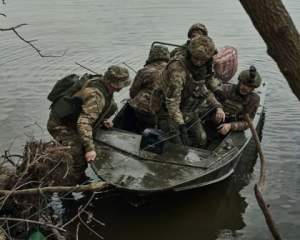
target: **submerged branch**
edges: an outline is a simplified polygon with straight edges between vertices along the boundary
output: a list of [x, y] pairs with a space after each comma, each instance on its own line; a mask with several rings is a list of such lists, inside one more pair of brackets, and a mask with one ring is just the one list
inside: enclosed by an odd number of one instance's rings
[[259, 182], [258, 182], [257, 186], [260, 192], [262, 192], [265, 184], [265, 158], [264, 154], [259, 138], [255, 129], [250, 118], [249, 117], [247, 113], [245, 116], [251, 131], [256, 143], [257, 149], [260, 157], [261, 165]]
[[27, 219], [15, 218], [4, 218], [0, 217], [0, 220], [3, 221], [14, 221], [21, 222], [32, 223], [42, 225], [48, 226], [48, 227], [56, 229], [61, 231], [66, 232], [66, 230], [51, 224], [46, 223], [42, 222], [35, 221]]
[[3, 196], [11, 195], [9, 196], [19, 195], [23, 195], [40, 193], [51, 192], [68, 192], [70, 191], [75, 192], [94, 191], [98, 191], [106, 187], [108, 183], [104, 182], [99, 182], [101, 183], [95, 183], [88, 185], [77, 186], [67, 187], [61, 186], [47, 187], [39, 188], [25, 189], [12, 191], [10, 190], [0, 190], [0, 195], [5, 195]]
[[267, 206], [262, 196], [262, 192], [264, 187], [265, 181], [265, 159], [264, 154], [259, 138], [250, 118], [249, 117], [247, 113], [245, 116], [248, 123], [253, 136], [255, 140], [258, 151], [260, 158], [261, 164], [261, 168], [259, 182], [255, 185], [254, 189], [256, 198], [259, 205], [265, 217], [268, 226], [270, 231], [272, 234], [275, 240], [282, 240], [282, 238], [276, 226], [275, 222], [274, 222]]

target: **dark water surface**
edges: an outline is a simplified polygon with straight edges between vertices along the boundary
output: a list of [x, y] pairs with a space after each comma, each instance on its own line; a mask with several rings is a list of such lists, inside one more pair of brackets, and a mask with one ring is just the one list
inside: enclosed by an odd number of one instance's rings
[[[80, 74], [87, 72], [73, 63], [77, 61], [100, 73], [112, 64], [120, 64], [124, 61], [136, 70], [142, 67], [147, 56], [152, 41], [162, 41], [180, 44], [185, 42], [187, 31], [191, 24], [200, 21], [206, 25], [217, 46], [232, 45], [239, 50], [239, 71], [248, 68], [250, 64], [255, 64], [261, 75], [269, 84], [265, 107], [265, 121], [262, 138], [262, 142], [267, 161], [267, 177], [264, 195], [266, 200], [271, 206], [271, 211], [278, 227], [286, 240], [300, 240], [300, 153], [300, 105], [274, 62], [266, 53], [266, 47], [238, 0], [169, 1], [111, 0], [90, 0], [82, 1], [76, 0], [52, 1], [40, 0], [20, 1], [6, 1], [7, 6], [0, 5], [0, 12], [7, 14], [7, 18], [1, 17], [0, 27], [10, 27], [24, 22], [30, 25], [19, 29], [19, 33], [27, 39], [39, 39], [35, 44], [45, 54], [59, 54], [68, 48], [67, 54], [62, 58], [40, 58], [35, 51], [15, 36], [13, 32], [2, 32], [0, 36], [0, 78], [1, 82], [0, 111], [1, 152], [10, 147], [13, 140], [12, 151], [20, 152], [26, 139], [25, 134], [33, 134], [38, 139], [51, 139], [46, 129], [49, 105], [46, 96], [57, 79], [74, 72]], [[201, 189], [173, 195], [139, 208], [132, 207], [119, 198], [95, 199], [89, 209], [96, 218], [106, 223], [105, 228], [93, 221], [90, 226], [108, 240], [172, 239], [198, 240], [229, 239], [268, 240], [272, 238], [254, 196], [253, 187], [258, 180], [260, 165], [250, 153], [254, 151], [252, 146], [252, 151], [247, 152], [234, 175], [221, 183]], [[284, 1], [297, 27], [300, 28], [300, 2], [295, 0]], [[97, 239], [95, 235], [90, 234], [82, 225], [79, 232], [80, 239]], [[116, 95], [119, 101], [128, 97], [127, 88]], [[84, 198], [70, 204], [70, 209], [77, 207], [88, 199]], [[43, 131], [37, 126], [28, 126], [36, 122], [40, 125]]]

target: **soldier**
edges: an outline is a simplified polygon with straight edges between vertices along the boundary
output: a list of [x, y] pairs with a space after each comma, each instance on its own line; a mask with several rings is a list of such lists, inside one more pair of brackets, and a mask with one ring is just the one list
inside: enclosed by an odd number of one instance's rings
[[[213, 54], [205, 63], [206, 70], [205, 74], [206, 86], [210, 91], [214, 93], [216, 98], [221, 102], [225, 101], [226, 99], [226, 95], [222, 92], [221, 87], [221, 81], [214, 77], [213, 66], [214, 60], [214, 56], [216, 52], [215, 48]], [[178, 47], [176, 48], [170, 53], [171, 59], [178, 59], [188, 57], [190, 57], [185, 55], [189, 55], [188, 50], [187, 50], [190, 44], [192, 39], [198, 36], [208, 36], [208, 31], [204, 24], [198, 23], [194, 23], [190, 28], [187, 35], [188, 35], [189, 39], [182, 47]]]
[[194, 23], [190, 28], [187, 34], [188, 38], [189, 38], [186, 43], [181, 46], [183, 47], [178, 47], [172, 50], [170, 54], [171, 59], [184, 57], [186, 53], [186, 49], [189, 45], [191, 40], [192, 39], [197, 36], [202, 35], [208, 36], [208, 31], [205, 25], [204, 25], [200, 23]]
[[87, 164], [95, 160], [96, 156], [95, 147], [93, 141], [93, 127], [100, 124], [106, 128], [110, 128], [114, 125], [105, 119], [113, 115], [117, 108], [113, 100], [113, 93], [120, 90], [124, 87], [130, 85], [129, 75], [128, 70], [120, 66], [110, 66], [103, 76], [96, 77], [91, 80], [85, 88], [85, 86], [79, 91], [72, 95], [72, 99], [78, 99], [82, 102], [78, 105], [70, 101], [66, 101], [66, 96], [61, 96], [52, 104], [49, 119], [47, 125], [48, 130], [55, 140], [65, 146], [70, 146], [74, 161], [74, 173], [79, 176], [85, 171]]
[[261, 78], [255, 67], [251, 66], [249, 70], [245, 70], [240, 73], [238, 77], [238, 84], [223, 84], [222, 86], [223, 90], [227, 93], [227, 100], [223, 104], [223, 109], [226, 115], [225, 121], [222, 125], [214, 124], [214, 121], [205, 121], [205, 127], [208, 131], [207, 126], [213, 130], [211, 137], [216, 137], [221, 136], [218, 134], [225, 135], [232, 131], [243, 131], [249, 128], [249, 126], [245, 118], [245, 115], [248, 114], [251, 121], [255, 116], [256, 112], [259, 105], [260, 99], [259, 95], [252, 90], [259, 87], [261, 83]]
[[150, 107], [150, 100], [153, 93], [156, 88], [157, 88], [158, 80], [157, 80], [161, 72], [167, 64], [170, 59], [169, 51], [167, 47], [160, 45], [156, 45], [152, 47], [149, 53], [148, 59], [145, 64], [143, 68], [138, 71], [132, 84], [130, 90], [130, 95], [131, 99], [128, 101], [129, 105], [133, 108], [137, 119], [137, 132], [141, 134], [146, 128], [154, 128], [156, 123], [155, 118], [155, 113]]
[[[184, 145], [192, 145], [198, 148], [206, 144], [206, 134], [203, 128], [197, 113], [200, 105], [207, 101], [211, 107], [216, 107], [216, 117], [218, 121], [224, 120], [225, 116], [221, 105], [207, 89], [205, 84], [206, 68], [205, 63], [213, 56], [215, 48], [214, 42], [207, 36], [198, 36], [193, 38], [188, 48], [187, 55], [185, 58], [171, 60], [163, 71], [160, 76], [160, 85], [162, 104], [157, 100], [158, 93], [153, 94], [152, 108], [155, 109], [158, 121], [158, 126], [165, 132], [175, 131], [179, 130], [181, 141]], [[175, 137], [170, 140], [176, 142], [180, 142], [179, 137]]]

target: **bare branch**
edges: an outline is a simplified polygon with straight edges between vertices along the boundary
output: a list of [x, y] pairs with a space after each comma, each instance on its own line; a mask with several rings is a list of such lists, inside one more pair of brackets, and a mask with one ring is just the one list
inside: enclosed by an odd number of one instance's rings
[[81, 222], [92, 232], [97, 236], [102, 239], [105, 239], [93, 230], [81, 219], [80, 215], [78, 216]]
[[99, 182], [101, 183], [94, 183], [89, 185], [75, 186], [70, 187], [56, 186], [52, 187], [36, 188], [29, 189], [15, 190], [0, 190], [0, 195], [8, 196], [21, 195], [34, 194], [38, 193], [53, 192], [67, 192], [71, 191], [76, 192], [93, 191], [97, 191], [106, 187], [108, 183], [104, 182]]
[[37, 49], [31, 42], [37, 40], [31, 40], [29, 41], [25, 39], [21, 36], [19, 34], [16, 30], [18, 28], [22, 26], [29, 25], [25, 23], [22, 24], [18, 25], [14, 27], [8, 28], [0, 28], [0, 31], [12, 31], [23, 41], [28, 44], [37, 51], [40, 56], [43, 57], [63, 57], [67, 51], [68, 49], [65, 50], [63, 54], [59, 55], [45, 55], [41, 54], [41, 50]]
[[5, 6], [6, 5], [5, 0], [2, 0], [2, 2]]
[[3, 28], [5, 29], [1, 28], [0, 27], [0, 31], [12, 31], [17, 28], [28, 25], [29, 24], [24, 23], [22, 24], [20, 24], [14, 27], [8, 28]]
[[68, 222], [63, 225], [62, 228], [64, 228], [69, 224], [74, 221], [74, 220], [80, 216], [80, 215], [90, 203], [95, 195], [95, 191], [89, 200], [83, 208], [81, 209], [82, 206], [80, 206], [78, 210], [78, 214], [74, 217]]
[[78, 234], [79, 230], [80, 222], [77, 224], [76, 235], [76, 240], [78, 240]]
[[262, 196], [262, 192], [264, 187], [265, 181], [265, 160], [263, 150], [257, 134], [255, 129], [247, 113], [245, 116], [248, 123], [253, 136], [255, 140], [259, 155], [260, 155], [261, 164], [261, 168], [259, 182], [255, 185], [254, 189], [256, 198], [259, 205], [265, 217], [268, 226], [270, 231], [275, 239], [278, 240], [282, 240], [282, 238], [276, 226], [275, 222], [274, 222], [266, 204]]
[[[51, 230], [56, 238], [58, 240], [66, 240], [66, 238], [64, 237], [59, 233], [57, 229], [51, 228]], [[52, 226], [53, 224], [51, 218], [47, 216], [43, 216], [43, 217], [49, 224], [50, 222]]]
[[5, 237], [6, 235], [7, 239], [11, 240], [11, 238], [7, 232], [6, 234], [6, 232], [2, 227], [1, 225], [0, 227], [0, 231], [1, 229], [0, 234], [0, 240], [3, 240], [1, 239], [5, 240], [6, 239]]
[[4, 16], [5, 18], [6, 16], [6, 15], [2, 13], [0, 13], [0, 15]]
[[[44, 132], [42, 128], [37, 122], [36, 120], [34, 123], [23, 127], [25, 128], [30, 127], [34, 125], [37, 125], [41, 130], [43, 134]], [[32, 41], [37, 41], [35, 40], [29, 41], [28, 42], [28, 43], [32, 42]]]
[[256, 143], [257, 149], [260, 157], [261, 163], [261, 168], [259, 181], [257, 185], [258, 188], [260, 192], [262, 192], [265, 184], [265, 159], [263, 150], [258, 136], [250, 118], [249, 117], [247, 113], [245, 116], [251, 131], [253, 136]]
[[26, 219], [14, 218], [4, 218], [0, 217], [0, 220], [7, 221], [14, 221], [21, 222], [32, 223], [42, 225], [49, 226], [47, 227], [53, 228], [59, 230], [63, 232], [66, 232], [66, 230], [51, 224], [35, 221]]
[[85, 213], [89, 216], [88, 217], [92, 219], [98, 223], [103, 226], [105, 226], [105, 223], [103, 223], [91, 216], [91, 213], [90, 213], [86, 211], [83, 212]]

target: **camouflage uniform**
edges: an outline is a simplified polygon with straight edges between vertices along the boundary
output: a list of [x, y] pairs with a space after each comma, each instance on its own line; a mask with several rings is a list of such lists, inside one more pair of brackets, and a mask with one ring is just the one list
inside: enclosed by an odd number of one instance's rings
[[[170, 62], [160, 75], [160, 87], [163, 96], [164, 102], [159, 112], [157, 113], [158, 125], [164, 132], [168, 132], [172, 130], [177, 131], [178, 126], [186, 123], [188, 134], [193, 146], [200, 147], [206, 143], [206, 135], [201, 123], [198, 119], [198, 114], [199, 106], [205, 102], [205, 99], [210, 106], [221, 107], [221, 106], [211, 93], [206, 87], [205, 82], [206, 69], [204, 66], [195, 78], [189, 69], [186, 62], [183, 58], [179, 60], [174, 60]], [[194, 37], [192, 42], [196, 42], [200, 48], [197, 54], [209, 53], [207, 54], [211, 56], [213, 51], [208, 47], [215, 47], [211, 39], [205, 36]], [[174, 142], [181, 142], [177, 136], [171, 139]], [[207, 57], [205, 54], [201, 57]], [[169, 135], [174, 135], [174, 131], [173, 133]]]
[[[223, 84], [222, 87], [223, 91], [227, 94], [227, 98], [225, 102], [222, 103], [223, 107], [226, 117], [225, 123], [230, 123], [231, 127], [231, 131], [243, 131], [249, 128], [245, 115], [248, 114], [250, 119], [254, 119], [260, 101], [260, 97], [256, 92], [251, 92], [246, 95], [239, 94], [240, 83], [238, 84]], [[255, 68], [255, 72], [251, 79], [250, 71], [246, 70], [242, 71], [239, 75], [239, 81], [244, 83], [249, 86], [255, 88], [259, 87], [261, 83], [261, 78], [259, 74]], [[211, 138], [218, 138], [221, 134], [217, 133], [217, 129], [219, 125], [214, 120], [215, 116], [210, 117], [212, 118], [205, 120], [205, 129], [208, 131]]]
[[130, 106], [134, 109], [136, 115], [138, 132], [141, 133], [147, 128], [154, 128], [155, 124], [156, 124], [154, 111], [150, 107], [150, 100], [153, 93], [155, 89], [157, 89], [159, 75], [165, 67], [170, 59], [168, 48], [160, 45], [156, 45], [150, 50], [148, 59], [144, 68], [140, 69], [137, 73], [133, 82], [130, 89], [130, 96], [131, 98], [128, 102]]
[[186, 50], [189, 45], [190, 41], [191, 40], [187, 40], [187, 42], [180, 47], [177, 47], [173, 49], [170, 53], [171, 60], [172, 59], [179, 59], [185, 56], [186, 54]]
[[[228, 120], [227, 120], [231, 125], [231, 131], [243, 131], [249, 128], [248, 124], [245, 117], [245, 114], [248, 114], [250, 119], [254, 119], [260, 101], [260, 97], [256, 92], [251, 92], [247, 95], [241, 95], [237, 93], [237, 89], [238, 85], [236, 84], [223, 84], [222, 88], [225, 93], [226, 91], [227, 96], [227, 100], [223, 104], [223, 109], [225, 113]], [[237, 109], [234, 114], [230, 113], [232, 108], [234, 104]]]
[[[192, 25], [188, 31], [187, 36], [190, 40], [191, 38], [191, 35], [195, 32], [196, 32], [202, 35], [208, 35], [208, 31], [205, 25], [204, 25], [200, 23], [196, 23]], [[185, 56], [187, 47], [189, 46], [190, 41], [189, 39], [182, 47], [178, 47], [172, 50], [170, 54], [171, 59], [178, 59]]]
[[[74, 161], [74, 167], [75, 173], [79, 175], [84, 172], [87, 166], [85, 159], [85, 153], [96, 150], [93, 141], [93, 125], [101, 118], [101, 114], [105, 113], [104, 109], [107, 105], [106, 99], [107, 99], [102, 91], [95, 87], [88, 85], [78, 96], [82, 101], [82, 108], [79, 116], [77, 120], [66, 123], [59, 119], [55, 115], [55, 108], [59, 107], [54, 104], [52, 107], [47, 125], [47, 128], [52, 137], [64, 146], [70, 146]], [[130, 83], [128, 70], [122, 67], [116, 66], [111, 66], [106, 72], [104, 76], [92, 80], [99, 81], [103, 80], [109, 82], [112, 87], [121, 88], [129, 85]], [[117, 109], [115, 107], [108, 115], [112, 115]], [[110, 95], [112, 101], [112, 94], [111, 96]]]

